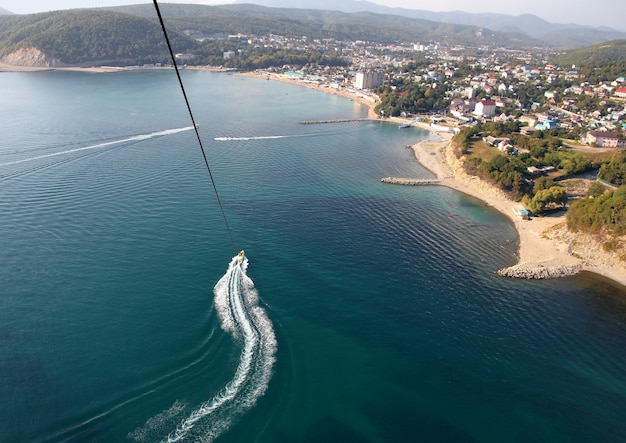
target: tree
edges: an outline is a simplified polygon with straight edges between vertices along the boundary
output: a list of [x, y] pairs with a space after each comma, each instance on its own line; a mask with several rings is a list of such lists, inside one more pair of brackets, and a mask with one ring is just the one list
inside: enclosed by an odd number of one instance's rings
[[568, 228], [574, 231], [582, 231], [594, 234], [604, 232], [619, 236], [626, 234], [626, 186], [622, 186], [615, 191], [609, 191], [593, 198], [583, 198], [573, 203], [567, 213], [567, 220]]
[[534, 181], [533, 189], [533, 193], [535, 194], [543, 190], [548, 189], [556, 185], [553, 179], [549, 177], [545, 176], [539, 178]]
[[606, 191], [606, 187], [600, 182], [598, 181], [594, 181], [589, 185], [588, 192], [588, 196], [592, 198], [593, 198], [597, 197], [601, 195]]
[[566, 191], [562, 186], [554, 186], [553, 187], [539, 191], [531, 198], [527, 198], [523, 201], [531, 212], [536, 215], [542, 215], [547, 211], [553, 209], [558, 209], [564, 207], [568, 199]]
[[626, 151], [622, 151], [615, 155], [607, 162], [603, 162], [600, 168], [598, 175], [599, 178], [617, 186], [626, 184]]

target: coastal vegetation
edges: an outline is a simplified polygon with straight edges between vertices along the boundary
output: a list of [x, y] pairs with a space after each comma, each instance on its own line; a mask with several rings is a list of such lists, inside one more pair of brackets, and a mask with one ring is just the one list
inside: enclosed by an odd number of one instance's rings
[[621, 150], [613, 155], [609, 160], [602, 163], [599, 170], [598, 178], [606, 182], [616, 186], [626, 185], [626, 150]]
[[375, 106], [375, 112], [380, 115], [389, 116], [399, 116], [403, 114], [422, 114], [430, 112], [434, 109], [442, 109], [450, 102], [446, 95], [446, 88], [434, 88], [432, 82], [418, 82], [407, 79], [396, 79], [391, 83], [376, 89], [376, 92], [380, 99], [379, 103]]
[[[561, 209], [567, 202], [567, 195], [560, 182], [565, 179], [592, 170], [600, 170], [599, 178], [617, 186], [623, 184], [626, 176], [626, 154], [622, 152], [600, 161], [597, 156], [589, 156], [564, 145], [558, 137], [549, 134], [549, 131], [538, 131], [529, 137], [515, 132], [519, 129], [519, 122], [498, 123], [490, 122], [467, 127], [454, 138], [458, 156], [466, 156], [465, 167], [467, 172], [490, 182], [509, 194], [515, 200], [522, 200], [533, 213], [540, 215], [552, 209]], [[482, 139], [489, 136], [509, 139], [516, 147], [516, 153], [511, 150], [503, 152], [487, 145]], [[551, 167], [549, 175], [537, 177], [530, 168], [547, 167]]]
[[571, 204], [567, 214], [567, 223], [570, 230], [577, 231], [581, 231], [592, 234], [609, 234], [615, 236], [619, 236], [626, 235], [626, 185], [623, 185], [615, 190], [607, 190], [599, 195], [590, 195], [585, 198], [576, 201]]

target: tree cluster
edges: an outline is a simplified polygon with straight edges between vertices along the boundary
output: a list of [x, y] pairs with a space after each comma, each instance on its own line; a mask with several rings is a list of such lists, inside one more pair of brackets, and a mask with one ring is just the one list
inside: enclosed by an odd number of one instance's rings
[[[538, 131], [529, 137], [518, 134], [519, 122], [500, 123], [496, 122], [488, 122], [463, 129], [454, 139], [462, 154], [470, 156], [465, 166], [468, 173], [490, 181], [517, 200], [524, 198], [531, 211], [537, 214], [561, 207], [566, 203], [567, 197], [562, 187], [547, 177], [534, 178], [528, 171], [529, 167], [551, 166], [564, 172], [566, 176], [582, 173], [598, 167], [581, 153], [572, 151], [563, 146], [561, 140], [545, 131]], [[480, 143], [480, 137], [488, 136], [509, 138], [511, 142], [519, 151], [517, 155], [499, 153], [488, 161], [471, 155], [473, 143]]]
[[436, 86], [436, 84], [423, 82], [414, 82], [407, 79], [406, 83], [391, 85], [386, 85], [379, 88], [376, 91], [380, 98], [380, 102], [376, 105], [375, 110], [377, 114], [385, 116], [398, 116], [403, 113], [412, 114], [429, 113], [436, 110], [445, 108], [449, 103], [445, 93], [445, 88]]
[[598, 176], [601, 179], [616, 186], [626, 185], [626, 150], [622, 150], [622, 151], [613, 156], [610, 160], [601, 164]]
[[606, 233], [610, 233], [617, 236], [626, 234], [626, 185], [623, 185], [614, 191], [609, 191], [602, 194], [581, 199], [572, 203], [567, 213], [567, 220], [568, 228], [574, 231], [583, 231], [591, 234]]
[[525, 205], [533, 214], [540, 215], [544, 214], [547, 210], [561, 209], [567, 204], [568, 198], [566, 190], [561, 186], [556, 185], [536, 192], [532, 197], [526, 196], [523, 201]]
[[333, 54], [329, 55], [324, 51], [305, 51], [294, 49], [256, 48], [239, 52], [237, 50], [237, 56], [229, 59], [224, 59], [223, 56], [224, 51], [229, 50], [235, 51], [236, 46], [230, 45], [221, 41], [214, 41], [206, 45], [194, 61], [198, 64], [214, 66], [221, 66], [243, 70], [265, 69], [271, 67], [281, 67], [285, 65], [296, 66], [301, 66], [308, 65], [313, 66], [317, 65], [332, 66], [347, 66], [348, 62], [346, 59]]

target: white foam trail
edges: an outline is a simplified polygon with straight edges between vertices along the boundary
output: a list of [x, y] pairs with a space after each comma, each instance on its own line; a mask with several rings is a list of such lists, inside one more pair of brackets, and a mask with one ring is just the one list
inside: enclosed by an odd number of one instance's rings
[[[276, 342], [272, 324], [265, 312], [258, 304], [258, 295], [251, 280], [246, 273], [248, 262], [246, 257], [242, 263], [234, 256], [225, 275], [219, 280], [214, 289], [216, 309], [221, 321], [222, 328], [233, 335], [237, 339], [242, 341], [242, 349], [238, 366], [232, 379], [222, 390], [211, 399], [202, 404], [180, 423], [176, 430], [167, 436], [167, 442], [177, 442], [189, 437], [193, 429], [195, 438], [208, 443], [216, 438], [229, 428], [232, 423], [255, 404], [258, 398], [263, 395], [270, 381], [272, 368], [275, 360]], [[200, 429], [194, 429], [199, 424]]]
[[46, 154], [28, 158], [13, 161], [0, 164], [0, 166], [4, 166], [17, 164], [41, 159], [78, 152], [88, 150], [96, 149], [114, 145], [127, 142], [141, 141], [160, 136], [170, 135], [194, 129], [194, 127], [192, 126], [181, 128], [171, 129], [145, 134], [135, 136], [119, 140], [101, 143], [84, 147], [76, 148], [68, 150]]
[[215, 137], [214, 140], [217, 141], [240, 141], [255, 140], [274, 139], [278, 139], [294, 137], [299, 137], [297, 136], [282, 135], [280, 136], [265, 136], [243, 137]]

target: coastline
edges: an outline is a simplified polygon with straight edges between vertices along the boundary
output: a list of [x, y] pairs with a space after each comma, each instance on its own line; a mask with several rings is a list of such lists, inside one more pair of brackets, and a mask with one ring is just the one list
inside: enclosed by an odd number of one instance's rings
[[313, 89], [329, 94], [339, 95], [368, 107], [368, 118], [375, 119], [379, 119], [373, 109], [377, 103], [374, 98], [365, 95], [356, 91], [354, 92], [348, 91], [344, 89], [338, 89], [327, 86], [311, 81], [303, 81], [283, 74], [279, 74], [262, 71], [249, 71], [245, 72], [235, 72], [234, 75], [278, 81], [279, 81]]
[[[432, 128], [427, 123], [393, 117], [385, 120], [400, 124], [409, 124], [437, 135], [441, 140], [422, 140], [411, 146], [419, 163], [431, 172], [442, 185], [479, 199], [500, 212], [511, 220], [518, 234], [518, 262], [513, 266], [497, 271], [500, 275], [518, 278], [550, 278], [571, 276], [586, 271], [603, 276], [626, 288], [626, 264], [613, 254], [604, 251], [601, 244], [589, 235], [570, 232], [566, 226], [564, 211], [545, 217], [534, 217], [530, 220], [524, 220], [516, 215], [514, 209], [521, 204], [508, 199], [502, 191], [476, 177], [466, 174], [462, 166], [462, 159], [457, 159], [453, 151], [452, 142], [453, 134]], [[374, 111], [375, 99], [356, 90], [337, 89], [311, 81], [306, 82], [280, 74], [261, 72], [234, 72], [235, 75], [281, 81], [345, 97], [368, 107], [368, 118], [380, 120]], [[124, 71], [131, 68], [99, 67], [29, 67], [9, 65], [0, 61], [0, 72], [30, 72], [55, 70], [100, 73]], [[187, 69], [209, 70], [214, 71], [218, 69], [189, 67]], [[153, 69], [172, 69], [170, 68], [149, 68]]]
[[[423, 140], [411, 145], [417, 161], [434, 175], [440, 184], [480, 200], [497, 210], [512, 222], [518, 234], [518, 260], [515, 265], [498, 270], [499, 275], [512, 278], [541, 279], [573, 276], [585, 271], [603, 276], [626, 289], [626, 264], [613, 254], [604, 251], [601, 245], [591, 236], [581, 233], [574, 233], [568, 230], [566, 224], [565, 211], [543, 217], [534, 217], [529, 220], [522, 219], [514, 211], [521, 204], [511, 200], [500, 190], [477, 177], [468, 175], [462, 167], [462, 160], [455, 157], [452, 145], [453, 134], [430, 126], [426, 123], [397, 117], [392, 117], [385, 120], [400, 124], [408, 124], [428, 131], [438, 136], [440, 140]], [[379, 119], [374, 110], [376, 101], [343, 89], [335, 89], [312, 82], [305, 82], [285, 75], [262, 72], [237, 72], [236, 75], [275, 80], [315, 89], [320, 91], [344, 96], [368, 107], [368, 118]]]
[[462, 168], [462, 160], [455, 158], [450, 137], [440, 142], [430, 141], [420, 141], [412, 146], [417, 160], [426, 168], [437, 177], [442, 185], [479, 199], [508, 217], [514, 225], [519, 237], [517, 264], [499, 271], [502, 276], [521, 278], [551, 278], [572, 276], [584, 271], [595, 273], [610, 279], [626, 288], [626, 264], [613, 255], [602, 250], [602, 246], [589, 235], [570, 232], [566, 226], [565, 212], [561, 211], [557, 214], [544, 217], [534, 217], [528, 221], [517, 216], [514, 210], [520, 203], [508, 199], [502, 191], [476, 177], [468, 175]]

